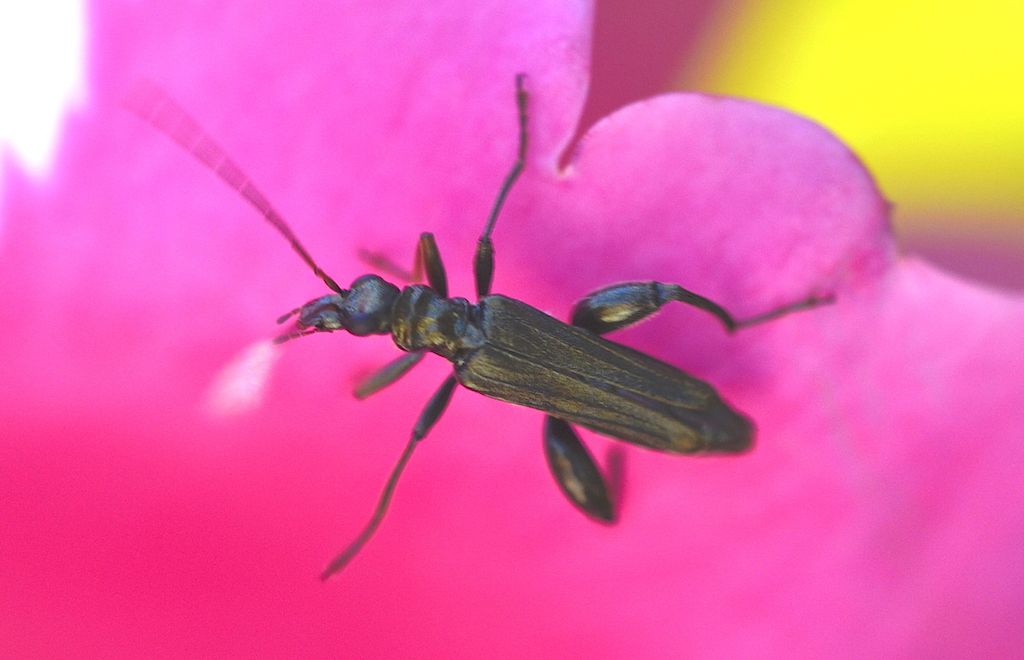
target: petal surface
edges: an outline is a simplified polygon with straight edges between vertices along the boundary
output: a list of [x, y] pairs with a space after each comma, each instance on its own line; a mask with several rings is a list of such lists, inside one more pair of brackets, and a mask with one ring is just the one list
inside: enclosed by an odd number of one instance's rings
[[[223, 3], [217, 6], [92, 4], [94, 106], [69, 120], [60, 159], [45, 187], [11, 174], [0, 246], [0, 290], [3, 296], [0, 517], [5, 523], [1, 649], [8, 655], [109, 654], [406, 657], [837, 655], [1008, 652], [1022, 641], [1013, 620], [1024, 603], [1017, 549], [1024, 535], [1020, 488], [1022, 301], [985, 291], [898, 256], [888, 232], [886, 203], [854, 156], [820, 127], [779, 110], [733, 100], [675, 94], [630, 106], [598, 123], [560, 167], [586, 92], [591, 7], [584, 2], [451, 3], [422, 6], [403, 2], [318, 5]], [[463, 391], [413, 459], [380, 534], [334, 584], [319, 585], [315, 575], [363, 524], [420, 408], [447, 373], [440, 359], [363, 403], [347, 395], [358, 378], [395, 355], [387, 338], [315, 337], [282, 346], [260, 403], [242, 414], [211, 414], [208, 397], [220, 379], [270, 370], [262, 342], [276, 331], [273, 318], [324, 288], [245, 204], [173, 145], [116, 106], [134, 79], [152, 78], [195, 114], [261, 186], [328, 272], [342, 283], [368, 269], [355, 256], [361, 247], [409, 259], [418, 231], [435, 231], [456, 293], [469, 294], [473, 244], [515, 149], [512, 76], [527, 71], [531, 98], [531, 163], [498, 225], [496, 288], [564, 318], [572, 301], [596, 286], [628, 278], [672, 281], [715, 298], [742, 317], [815, 293], [836, 293], [836, 304], [729, 337], [700, 312], [674, 308], [620, 338], [711, 382], [759, 424], [758, 447], [743, 458], [686, 459], [630, 449], [622, 524], [608, 529], [585, 521], [561, 500], [540, 456], [541, 416]]]

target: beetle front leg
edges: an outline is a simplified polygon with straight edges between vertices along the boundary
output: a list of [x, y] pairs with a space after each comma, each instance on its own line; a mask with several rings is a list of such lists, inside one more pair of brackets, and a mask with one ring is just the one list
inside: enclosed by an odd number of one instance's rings
[[544, 439], [545, 453], [549, 467], [562, 492], [577, 508], [588, 516], [601, 522], [611, 523], [615, 522], [615, 513], [606, 482], [592, 456], [571, 426], [563, 420], [546, 415], [544, 426]]
[[366, 398], [391, 384], [403, 376], [421, 361], [427, 351], [416, 351], [403, 354], [368, 376], [359, 383], [354, 390], [353, 394], [356, 398], [361, 400]]
[[418, 242], [413, 271], [416, 279], [420, 279], [425, 271], [428, 285], [442, 298], [448, 298], [448, 289], [446, 272], [438, 249], [433, 234], [429, 232], [422, 233]]
[[747, 319], [737, 320], [723, 308], [712, 300], [689, 291], [678, 285], [651, 281], [623, 283], [609, 286], [591, 293], [577, 303], [572, 310], [571, 324], [587, 329], [597, 334], [605, 334], [640, 322], [658, 311], [661, 307], [670, 302], [681, 302], [704, 310], [715, 316], [729, 332], [783, 316], [789, 313], [832, 302], [833, 298], [812, 296], [796, 303], [780, 307]]
[[429, 232], [423, 232], [418, 241], [412, 270], [408, 271], [398, 265], [383, 253], [360, 250], [357, 256], [372, 267], [406, 282], [413, 282], [420, 281], [424, 276], [425, 271], [427, 282], [441, 297], [447, 297], [447, 282], [446, 273], [433, 234]]

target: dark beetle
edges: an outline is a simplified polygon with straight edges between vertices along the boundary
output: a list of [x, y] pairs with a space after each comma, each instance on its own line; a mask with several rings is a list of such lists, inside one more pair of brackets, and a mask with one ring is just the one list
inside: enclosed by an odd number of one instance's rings
[[[396, 345], [406, 353], [366, 379], [355, 390], [361, 399], [396, 381], [431, 351], [453, 362], [454, 370], [427, 404], [366, 528], [322, 573], [323, 580], [343, 568], [362, 547], [381, 522], [398, 479], [418, 441], [423, 438], [445, 410], [457, 382], [485, 396], [545, 411], [544, 442], [548, 463], [562, 491], [584, 514], [609, 523], [616, 517], [603, 475], [569, 423], [652, 449], [674, 453], [739, 453], [751, 447], [754, 429], [750, 420], [724, 403], [712, 387], [653, 357], [604, 339], [600, 335], [638, 323], [670, 302], [688, 303], [715, 315], [730, 331], [828, 301], [814, 297], [739, 322], [716, 303], [673, 284], [634, 282], [613, 285], [589, 294], [575, 305], [570, 326], [520, 301], [490, 292], [494, 261], [491, 234], [504, 200], [524, 167], [527, 147], [527, 96], [522, 73], [515, 78], [519, 131], [517, 160], [503, 182], [476, 249], [474, 268], [478, 303], [448, 297], [446, 273], [432, 233], [420, 235], [412, 280], [425, 271], [428, 285], [414, 284], [401, 289], [375, 274], [360, 276], [345, 290], [319, 268], [279, 214], [233, 162], [184, 111], [159, 90], [144, 87], [130, 98], [128, 108], [173, 138], [254, 205], [334, 293], [313, 300], [277, 319], [280, 324], [295, 316], [294, 328], [276, 339], [280, 342], [317, 332], [345, 330], [354, 335], [390, 334]], [[383, 270], [401, 271], [381, 256], [364, 255]]]

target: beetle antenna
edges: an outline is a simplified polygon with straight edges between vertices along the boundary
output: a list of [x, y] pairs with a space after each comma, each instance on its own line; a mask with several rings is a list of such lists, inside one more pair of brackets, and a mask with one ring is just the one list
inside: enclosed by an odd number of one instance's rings
[[180, 106], [165, 92], [151, 83], [139, 83], [122, 103], [130, 111], [176, 142], [199, 161], [215, 173], [228, 185], [248, 201], [272, 225], [288, 240], [293, 248], [321, 280], [331, 289], [338, 293], [344, 292], [315, 262], [300, 242], [284, 219], [273, 207], [248, 176], [184, 109]]

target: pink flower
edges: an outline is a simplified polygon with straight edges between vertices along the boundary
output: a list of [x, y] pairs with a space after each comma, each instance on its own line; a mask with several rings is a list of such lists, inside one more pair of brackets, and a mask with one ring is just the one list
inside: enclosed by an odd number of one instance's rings
[[[41, 187], [12, 174], [0, 232], [0, 290], [3, 294], [0, 391], [1, 651], [3, 655], [555, 657], [816, 656], [1009, 654], [1024, 640], [1016, 619], [1024, 604], [1022, 467], [1024, 307], [1019, 300], [972, 286], [898, 254], [888, 230], [887, 205], [856, 158], [822, 128], [775, 108], [695, 95], [663, 96], [625, 108], [596, 125], [562, 171], [558, 165], [586, 95], [591, 7], [585, 2], [415, 4], [396, 1], [344, 7], [220, 3], [217, 10], [97, 3], [92, 14], [92, 107], [69, 120], [53, 179]], [[690, 459], [629, 448], [622, 522], [609, 529], [582, 519], [557, 493], [542, 459], [539, 414], [458, 390], [446, 415], [415, 455], [381, 531], [344, 574], [325, 586], [314, 579], [324, 563], [361, 529], [421, 407], [450, 368], [439, 358], [362, 404], [347, 396], [357, 378], [396, 354], [387, 338], [317, 337], [284, 345], [260, 405], [228, 416], [210, 406], [218, 378], [248, 347], [275, 334], [274, 317], [325, 291], [282, 241], [231, 191], [117, 104], [133, 80], [152, 77], [194, 113], [261, 185], [328, 273], [344, 284], [367, 269], [354, 255], [363, 247], [406, 260], [420, 230], [436, 232], [455, 295], [470, 295], [472, 247], [514, 150], [513, 74], [525, 70], [532, 96], [530, 165], [496, 228], [496, 288], [563, 317], [575, 299], [601, 285], [630, 278], [679, 282], [744, 316], [815, 293], [836, 293], [836, 304], [729, 337], [706, 315], [678, 306], [619, 338], [712, 382], [760, 427], [756, 450], [742, 457]], [[618, 444], [586, 434], [592, 447]]]

